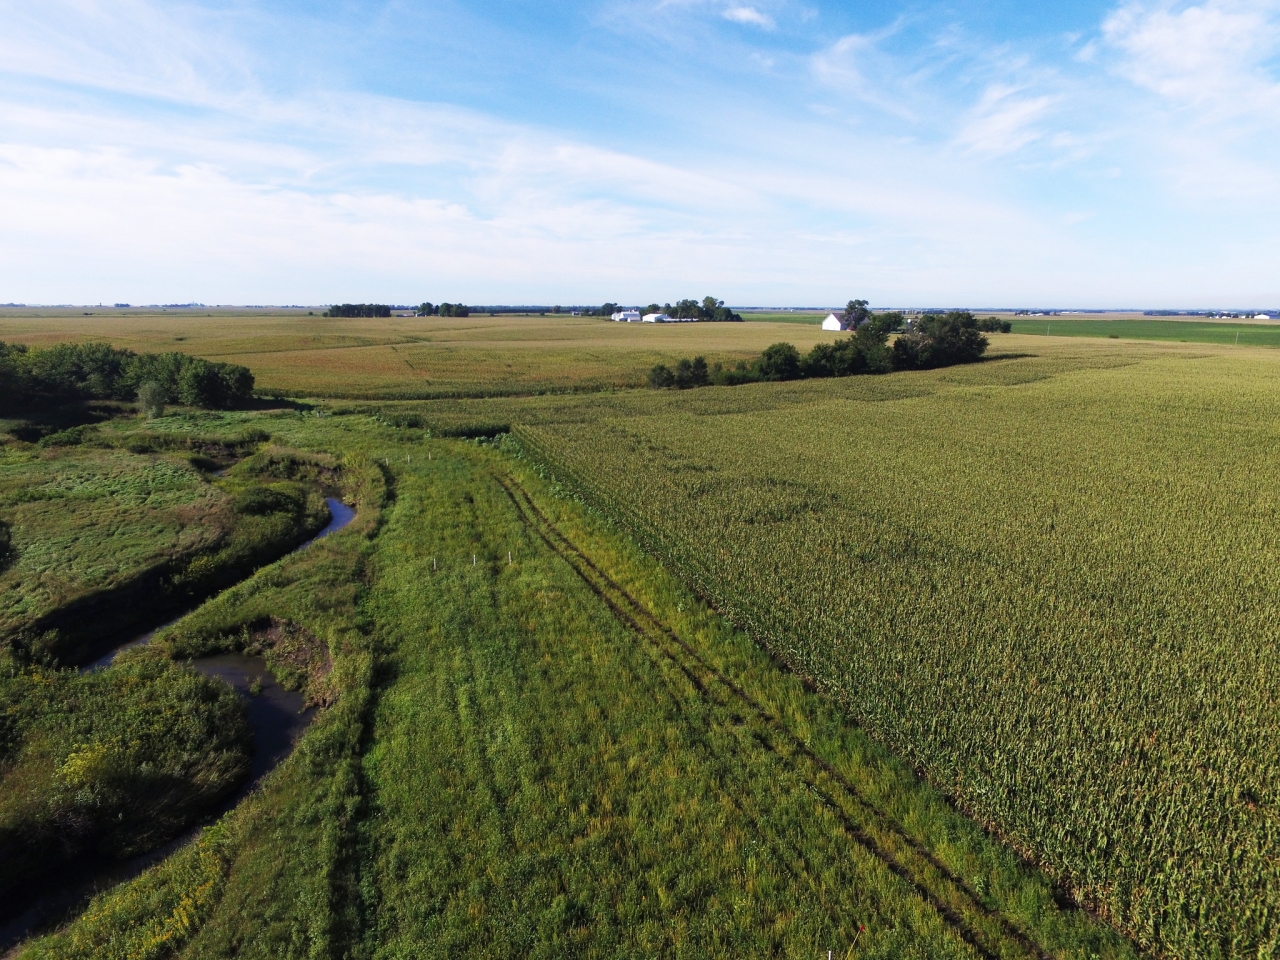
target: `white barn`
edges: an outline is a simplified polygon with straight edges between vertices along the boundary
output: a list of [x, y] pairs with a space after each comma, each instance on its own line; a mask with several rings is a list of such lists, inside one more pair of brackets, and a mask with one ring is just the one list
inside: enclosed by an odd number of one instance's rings
[[822, 323], [822, 329], [825, 331], [840, 331], [842, 328], [841, 320], [833, 313], [829, 313]]
[[638, 322], [642, 319], [639, 310], [624, 310], [616, 312], [611, 315], [611, 319], [617, 322]]
[[652, 313], [643, 315], [642, 322], [649, 323], [662, 323], [667, 322], [671, 319], [664, 313]]

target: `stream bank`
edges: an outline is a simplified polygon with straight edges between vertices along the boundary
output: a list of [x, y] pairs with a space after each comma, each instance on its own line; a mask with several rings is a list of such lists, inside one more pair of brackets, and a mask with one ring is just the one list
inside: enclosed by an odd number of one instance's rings
[[[0, 949], [6, 955], [30, 936], [68, 920], [94, 895], [114, 885], [132, 879], [185, 844], [205, 826], [231, 809], [288, 755], [317, 712], [301, 691], [283, 689], [262, 657], [239, 653], [221, 653], [187, 661], [196, 672], [227, 682], [245, 702], [253, 737], [253, 754], [249, 776], [202, 817], [200, 823], [167, 843], [129, 860], [116, 860], [91, 852], [84, 853], [58, 871], [32, 881], [20, 895], [9, 896], [0, 908]], [[81, 672], [106, 669], [122, 650], [146, 644], [161, 630], [190, 613], [191, 609], [116, 646], [107, 654], [80, 668]], [[326, 498], [331, 520], [317, 535], [291, 552], [295, 553], [352, 523], [356, 511], [337, 498]]]

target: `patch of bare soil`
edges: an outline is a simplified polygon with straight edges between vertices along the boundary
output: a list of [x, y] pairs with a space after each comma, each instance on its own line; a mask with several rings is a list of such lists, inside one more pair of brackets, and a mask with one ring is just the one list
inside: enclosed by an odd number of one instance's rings
[[300, 626], [289, 621], [273, 617], [254, 625], [244, 653], [265, 658], [283, 688], [303, 691], [308, 706], [326, 707], [337, 699], [336, 686], [330, 681], [333, 665], [332, 657], [327, 643]]

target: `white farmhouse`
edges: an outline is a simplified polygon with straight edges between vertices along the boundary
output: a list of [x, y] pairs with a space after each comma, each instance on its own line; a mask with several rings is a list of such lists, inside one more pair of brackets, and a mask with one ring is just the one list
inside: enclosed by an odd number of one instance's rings
[[642, 317], [642, 322], [649, 323], [663, 323], [668, 322], [671, 318], [664, 313], [653, 313], [651, 314], [647, 314]]
[[638, 310], [623, 310], [611, 314], [611, 320], [618, 322], [639, 322], [642, 316]]
[[840, 319], [833, 313], [829, 313], [822, 323], [822, 329], [825, 331], [839, 331], [843, 328]]

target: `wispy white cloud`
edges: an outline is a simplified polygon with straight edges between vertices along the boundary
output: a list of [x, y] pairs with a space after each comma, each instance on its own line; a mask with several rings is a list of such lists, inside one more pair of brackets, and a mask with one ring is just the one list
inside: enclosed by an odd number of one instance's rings
[[883, 42], [893, 36], [897, 29], [897, 24], [873, 33], [847, 35], [813, 55], [811, 65], [814, 76], [823, 85], [903, 120], [914, 121], [920, 113], [920, 93], [913, 85], [917, 73], [910, 64], [886, 51]]
[[[838, 38], [824, 33], [818, 10], [803, 40], [795, 7], [779, 32], [769, 0], [726, 7], [723, 0], [613, 0], [606, 29], [634, 42], [630, 25], [647, 19], [652, 68], [627, 77], [626, 99], [594, 102], [559, 129], [486, 108], [361, 91], [338, 70], [284, 85], [263, 82], [261, 50], [243, 39], [254, 5], [151, 0], [0, 0], [0, 293], [0, 300], [322, 300], [336, 298], [623, 299], [708, 285], [736, 302], [841, 301], [852, 289], [882, 302], [1103, 301], [1157, 290], [1165, 300], [1273, 276], [1263, 243], [1238, 243], [1222, 230], [1211, 250], [1193, 250], [1167, 229], [1138, 263], [1129, 236], [1152, 215], [1174, 217], [1162, 191], [1218, 197], [1199, 214], [1210, 226], [1242, 213], [1259, 219], [1280, 182], [1279, 163], [1262, 149], [1273, 108], [1274, 3], [1208, 0], [1198, 5], [1125, 5], [1066, 47], [983, 42], [952, 22], [904, 21]], [[596, 132], [601, 102], [635, 110], [633, 123]], [[1093, 62], [1071, 58], [1081, 42], [1092, 43]], [[1199, 45], [1196, 56], [1175, 56], [1180, 44]]]
[[993, 155], [1002, 155], [1012, 153], [1031, 143], [1044, 137], [1044, 131], [1034, 125], [1043, 118], [1055, 100], [1047, 95], [1031, 97], [1019, 96], [1019, 88], [994, 83], [987, 88], [978, 104], [969, 114], [955, 139], [958, 144], [972, 151]]
[[727, 9], [723, 12], [723, 17], [733, 22], [756, 26], [766, 30], [774, 30], [775, 22], [772, 17], [750, 6], [735, 6]]
[[1280, 143], [1280, 85], [1275, 74], [1275, 62], [1280, 53], [1280, 3], [1275, 0], [1206, 0], [1200, 4], [1127, 3], [1113, 11], [1101, 26], [1101, 51], [1095, 56], [1117, 75], [1156, 96], [1159, 112], [1151, 113], [1133, 134], [1142, 136], [1157, 149], [1159, 175], [1180, 200], [1206, 205], [1245, 200], [1280, 208], [1280, 164], [1275, 160]]
[[172, 9], [144, 0], [44, 0], [36, 5], [19, 0], [0, 0], [0, 70], [12, 74], [191, 103], [220, 102], [253, 86], [252, 59], [245, 47], [227, 35], [236, 18], [212, 15], [195, 5]]
[[1280, 4], [1270, 0], [1209, 0], [1203, 4], [1178, 7], [1166, 2], [1157, 4], [1128, 3], [1107, 16], [1101, 30], [1107, 45], [1120, 55], [1112, 62], [1116, 71], [1133, 82], [1155, 92], [1175, 104], [1202, 110], [1208, 119], [1275, 117], [1280, 110], [1280, 88], [1269, 66], [1280, 50]]

